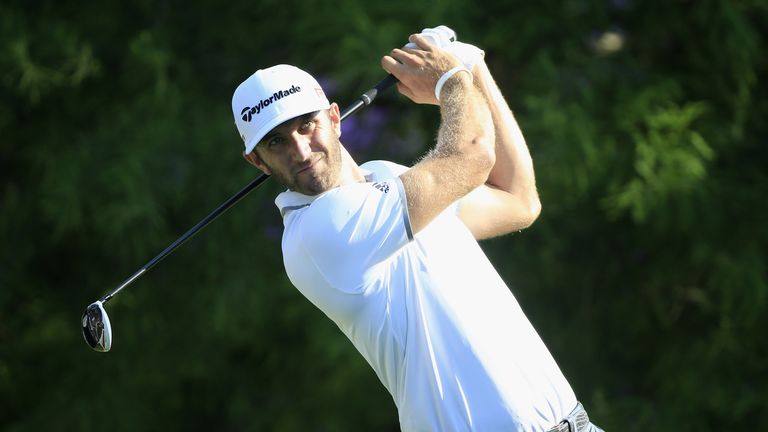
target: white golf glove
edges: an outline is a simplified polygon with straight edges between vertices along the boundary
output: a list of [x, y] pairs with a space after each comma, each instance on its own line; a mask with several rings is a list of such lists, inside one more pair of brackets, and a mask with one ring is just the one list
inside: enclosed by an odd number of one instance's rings
[[[456, 40], [456, 35], [454, 31], [448, 27], [443, 25], [441, 25], [434, 28], [427, 28], [423, 29], [420, 35], [430, 40], [431, 43], [441, 48], [445, 49], [447, 45]], [[409, 42], [403, 48], [417, 48], [416, 43]]]
[[[447, 51], [457, 57], [467, 69], [471, 71], [475, 65], [483, 60], [484, 55], [484, 51], [470, 44], [459, 42], [456, 37], [456, 33], [447, 26], [441, 25], [434, 28], [427, 28], [423, 29], [420, 35], [429, 39], [431, 43]], [[409, 42], [403, 47], [408, 48], [417, 48], [416, 44]]]
[[443, 48], [444, 49], [458, 58], [466, 68], [472, 71], [475, 65], [483, 61], [484, 55], [485, 54], [483, 50], [473, 45], [457, 41], [453, 41]]
[[[438, 80], [435, 87], [435, 97], [438, 102], [440, 101], [440, 94], [443, 86], [448, 79], [458, 72], [464, 70], [472, 77], [472, 71], [474, 66], [483, 60], [484, 55], [484, 51], [472, 45], [457, 41], [455, 32], [447, 26], [441, 25], [434, 28], [429, 28], [423, 29], [420, 35], [428, 39], [431, 43], [453, 55], [462, 63], [462, 66], [457, 66], [445, 72]], [[403, 48], [418, 48], [415, 43], [409, 42]]]

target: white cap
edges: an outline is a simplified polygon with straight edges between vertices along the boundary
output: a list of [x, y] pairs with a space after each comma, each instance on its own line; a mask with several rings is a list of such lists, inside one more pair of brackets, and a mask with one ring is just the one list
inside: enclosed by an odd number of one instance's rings
[[290, 65], [278, 65], [258, 70], [237, 87], [232, 97], [232, 108], [236, 126], [245, 145], [245, 154], [252, 152], [257, 143], [273, 128], [290, 119], [312, 112], [330, 108], [330, 104], [318, 82], [309, 73]]

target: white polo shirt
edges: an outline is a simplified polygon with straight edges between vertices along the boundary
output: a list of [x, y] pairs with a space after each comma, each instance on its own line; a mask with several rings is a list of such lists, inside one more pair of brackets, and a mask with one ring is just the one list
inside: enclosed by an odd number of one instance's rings
[[401, 428], [406, 431], [546, 431], [576, 407], [575, 395], [555, 362], [509, 290], [453, 208], [448, 209], [414, 237], [411, 233], [404, 190], [398, 176], [408, 168], [388, 162], [376, 161], [362, 165], [370, 182], [346, 185], [312, 197], [287, 190], [275, 199], [284, 218], [283, 253], [287, 276], [307, 298], [333, 320], [366, 359], [391, 394], [398, 409]]

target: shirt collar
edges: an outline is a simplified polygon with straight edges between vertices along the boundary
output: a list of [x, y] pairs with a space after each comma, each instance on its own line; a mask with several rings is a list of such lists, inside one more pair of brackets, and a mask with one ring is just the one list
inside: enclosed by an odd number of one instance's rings
[[[313, 201], [329, 192], [328, 191], [312, 196], [306, 195], [289, 189], [276, 196], [275, 203], [284, 219], [291, 211], [300, 209], [309, 206]], [[366, 182], [370, 182], [375, 180], [375, 174], [372, 172], [361, 168], [362, 172], [365, 177]]]

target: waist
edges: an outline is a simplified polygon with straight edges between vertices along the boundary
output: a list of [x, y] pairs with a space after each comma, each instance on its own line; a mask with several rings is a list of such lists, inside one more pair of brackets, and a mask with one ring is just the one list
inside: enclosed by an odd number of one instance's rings
[[588, 415], [582, 404], [578, 401], [576, 407], [559, 423], [555, 426], [546, 432], [586, 432], [589, 430], [590, 422]]

